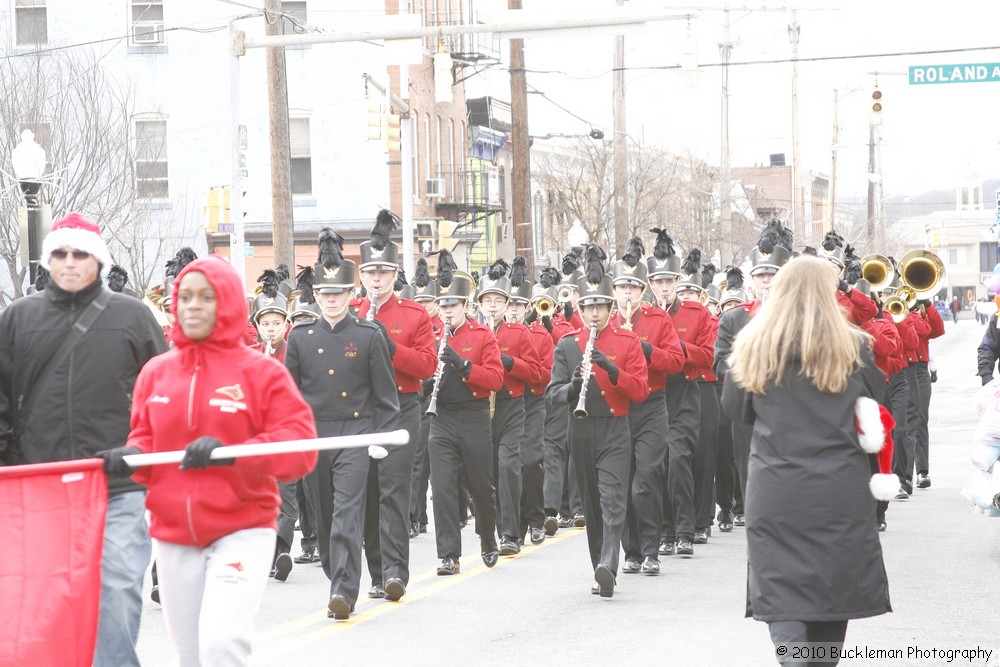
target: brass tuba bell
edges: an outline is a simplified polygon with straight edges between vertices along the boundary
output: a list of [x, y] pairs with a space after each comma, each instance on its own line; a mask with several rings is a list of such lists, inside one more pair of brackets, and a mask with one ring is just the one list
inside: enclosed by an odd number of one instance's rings
[[907, 253], [899, 260], [898, 269], [902, 283], [912, 288], [916, 299], [930, 299], [935, 295], [944, 276], [945, 272], [944, 264], [936, 254], [927, 250], [919, 249]]
[[895, 274], [895, 268], [889, 258], [880, 254], [870, 254], [861, 259], [861, 265], [862, 277], [869, 282], [873, 291], [880, 291], [891, 284]]

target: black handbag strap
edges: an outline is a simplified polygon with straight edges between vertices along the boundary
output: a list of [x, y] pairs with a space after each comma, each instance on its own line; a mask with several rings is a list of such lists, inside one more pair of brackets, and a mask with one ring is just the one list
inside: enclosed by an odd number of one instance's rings
[[104, 310], [111, 298], [111, 292], [103, 288], [74, 323], [72, 328], [55, 353], [43, 367], [29, 391], [21, 400], [18, 411], [20, 416], [28, 415], [33, 404], [41, 389], [54, 371], [68, 356], [76, 344], [94, 323]]

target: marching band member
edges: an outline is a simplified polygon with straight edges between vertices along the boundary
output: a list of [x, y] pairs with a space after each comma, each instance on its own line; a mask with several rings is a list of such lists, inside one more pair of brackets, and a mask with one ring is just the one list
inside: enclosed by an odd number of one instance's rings
[[563, 337], [556, 346], [553, 371], [545, 396], [552, 410], [563, 410], [574, 415], [568, 426], [570, 447], [588, 521], [586, 526], [590, 555], [596, 583], [591, 592], [607, 598], [613, 596], [626, 514], [630, 457], [629, 416], [630, 402], [643, 403], [648, 395], [645, 356], [637, 334], [619, 328], [611, 321], [611, 308], [615, 300], [611, 276], [604, 274], [604, 252], [596, 246], [588, 246], [586, 276], [579, 281], [580, 302], [587, 328]]
[[[665, 488], [659, 554], [692, 556], [695, 520], [693, 467], [700, 429], [700, 392], [697, 383], [711, 366], [713, 351], [712, 337], [714, 328], [709, 313], [699, 301], [701, 287], [699, 271], [700, 251], [693, 249], [682, 267], [673, 249], [672, 241], [663, 229], [654, 229], [657, 239], [653, 256], [648, 259], [648, 281], [657, 300], [671, 317], [685, 354], [683, 371], [667, 376], [667, 402], [669, 423], [668, 452], [664, 474]], [[690, 297], [679, 298], [678, 292], [694, 292]], [[683, 273], [694, 277], [679, 282]]]
[[644, 252], [641, 240], [636, 237], [631, 240], [622, 259], [612, 267], [612, 281], [616, 310], [611, 319], [618, 328], [631, 331], [638, 337], [647, 366], [646, 382], [649, 394], [645, 400], [631, 406], [628, 417], [631, 446], [626, 524], [623, 536], [625, 559], [622, 574], [641, 573], [654, 576], [659, 574], [658, 548], [663, 506], [663, 485], [662, 474], [668, 449], [667, 436], [669, 429], [665, 388], [667, 376], [682, 371], [685, 357], [671, 319], [663, 310], [641, 302], [646, 285], [647, 267], [640, 261]]
[[438, 267], [439, 294], [437, 301], [448, 341], [439, 347], [439, 363], [431, 398], [432, 414], [428, 441], [437, 551], [441, 562], [436, 573], [443, 576], [459, 574], [462, 541], [458, 517], [460, 466], [463, 467], [475, 507], [475, 522], [483, 563], [490, 568], [496, 565], [500, 555], [495, 537], [496, 515], [495, 489], [491, 481], [491, 422], [489, 412], [489, 395], [503, 386], [503, 366], [495, 337], [486, 327], [467, 317], [467, 303], [474, 289], [472, 276], [456, 270], [450, 256], [441, 255]]
[[416, 446], [420, 433], [422, 382], [433, 375], [436, 361], [430, 317], [420, 304], [395, 296], [394, 289], [398, 271], [398, 246], [388, 238], [395, 226], [395, 220], [389, 211], [381, 210], [369, 240], [360, 245], [361, 262], [360, 271], [361, 282], [369, 296], [357, 305], [358, 316], [374, 323], [385, 334], [393, 367], [399, 408], [399, 426], [409, 433], [411, 446], [393, 447], [383, 459], [371, 461], [369, 465], [364, 545], [372, 586], [368, 596], [396, 601], [404, 595], [409, 579], [409, 543], [411, 484]]
[[[386, 337], [379, 327], [355, 316], [348, 307], [356, 275], [356, 263], [343, 258], [340, 237], [328, 228], [319, 233], [319, 260], [313, 268], [315, 292], [323, 316], [299, 322], [289, 334], [285, 363], [314, 413], [317, 430], [322, 437], [391, 431], [397, 427], [399, 408], [398, 396]], [[346, 620], [354, 610], [360, 586], [364, 510], [370, 453], [361, 448], [320, 451], [317, 467], [306, 479], [306, 486], [313, 495], [317, 514], [317, 540], [323, 568], [331, 583], [327, 615], [338, 620]]]
[[541, 362], [527, 329], [523, 324], [505, 321], [505, 316], [511, 288], [510, 280], [506, 276], [508, 265], [503, 259], [495, 261], [479, 282], [477, 301], [486, 324], [495, 335], [504, 371], [504, 383], [500, 390], [491, 394], [492, 474], [497, 500], [497, 527], [500, 538], [500, 555], [514, 555], [520, 552], [519, 537], [524, 534], [521, 530], [520, 507], [522, 491], [520, 446], [524, 431], [525, 413], [523, 396], [528, 383], [536, 382], [541, 373]]
[[[716, 518], [721, 532], [732, 532], [734, 525], [734, 514], [743, 514], [743, 502], [737, 478], [736, 465], [733, 448], [732, 421], [724, 410], [720, 409], [719, 416], [717, 459], [715, 478], [716, 500], [720, 510]], [[721, 292], [719, 300], [720, 316], [732, 309], [748, 301], [747, 295], [743, 289], [744, 273], [737, 267], [729, 265], [726, 269], [726, 278], [725, 289]], [[721, 407], [721, 395], [724, 383], [720, 380], [715, 383], [716, 393]], [[716, 336], [719, 331], [716, 325]]]
[[[718, 435], [720, 419], [719, 396], [716, 390], [718, 383], [709, 365], [701, 369], [701, 379], [697, 382], [700, 404], [699, 440], [695, 450], [693, 463], [695, 522], [694, 544], [706, 544], [710, 536], [715, 510], [715, 475], [717, 463]], [[711, 329], [710, 337], [713, 354], [715, 340], [718, 334], [718, 318], [711, 308], [713, 290], [718, 296], [718, 290], [712, 282], [717, 271], [710, 262], [702, 267], [701, 276], [702, 291], [678, 290], [678, 299], [691, 300], [699, 298], [708, 312]], [[692, 285], [697, 278], [692, 276]]]
[[[413, 538], [427, 531], [428, 522], [427, 507], [427, 496], [430, 474], [429, 458], [427, 449], [430, 421], [430, 417], [426, 412], [430, 398], [432, 380], [424, 379], [421, 383], [422, 387], [419, 399], [420, 427], [418, 439], [414, 443], [414, 464], [411, 479], [411, 491], [409, 508], [410, 516], [409, 538]], [[426, 258], [420, 257], [417, 262], [412, 281], [413, 293], [412, 300], [426, 310], [430, 322], [433, 336], [435, 340], [439, 337], [443, 328], [435, 300], [438, 294], [438, 285], [436, 281], [431, 280]], [[435, 362], [437, 362], [436, 349], [432, 344]]]
[[906, 491], [912, 493], [914, 467], [916, 474], [916, 488], [927, 488], [932, 484], [929, 475], [929, 433], [928, 424], [931, 393], [932, 388], [928, 369], [929, 353], [929, 341], [944, 334], [945, 330], [942, 318], [929, 299], [920, 299], [914, 306], [918, 319], [913, 319], [918, 336], [918, 346], [915, 356], [909, 358], [908, 375], [910, 394], [907, 415], [907, 441], [912, 448], [912, 456], [908, 454], [904, 472], [906, 476], [900, 476]]
[[850, 322], [857, 325], [872, 319], [877, 311], [877, 307], [868, 296], [862, 293], [856, 293], [852, 286], [852, 282], [845, 279], [845, 271], [850, 255], [853, 255], [853, 249], [849, 245], [844, 248], [844, 240], [837, 232], [831, 231], [826, 234], [822, 243], [822, 253], [817, 253], [828, 260], [837, 268], [839, 281], [836, 293], [838, 302], [844, 310]]

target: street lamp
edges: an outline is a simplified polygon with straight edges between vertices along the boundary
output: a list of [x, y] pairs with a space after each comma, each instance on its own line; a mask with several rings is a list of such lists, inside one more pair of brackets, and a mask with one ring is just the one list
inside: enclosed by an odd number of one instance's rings
[[41, 200], [42, 179], [46, 165], [46, 155], [44, 149], [35, 141], [33, 132], [28, 128], [21, 132], [21, 139], [12, 151], [12, 165], [14, 173], [25, 199], [25, 214], [21, 225], [22, 237], [27, 236], [29, 276], [29, 284], [34, 284], [40, 258], [40, 248], [43, 234], [43, 206]]
[[567, 233], [567, 238], [569, 242], [571, 249], [579, 254], [589, 239], [589, 235], [579, 219], [575, 219]]

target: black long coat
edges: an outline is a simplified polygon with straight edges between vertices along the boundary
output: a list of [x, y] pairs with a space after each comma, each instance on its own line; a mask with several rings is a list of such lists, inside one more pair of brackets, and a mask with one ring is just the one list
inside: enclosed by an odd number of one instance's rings
[[735, 381], [725, 382], [722, 398], [723, 407], [733, 420], [753, 425], [746, 496], [748, 559], [747, 615], [762, 621], [830, 621], [869, 617], [891, 611], [887, 581], [875, 519], [875, 502], [869, 490], [870, 471], [867, 456], [860, 446], [854, 420], [855, 400], [862, 396], [872, 397], [884, 381], [866, 344], [861, 344], [863, 365], [851, 375], [846, 390], [838, 394], [821, 393], [793, 367], [788, 380], [760, 395], [747, 393]]

